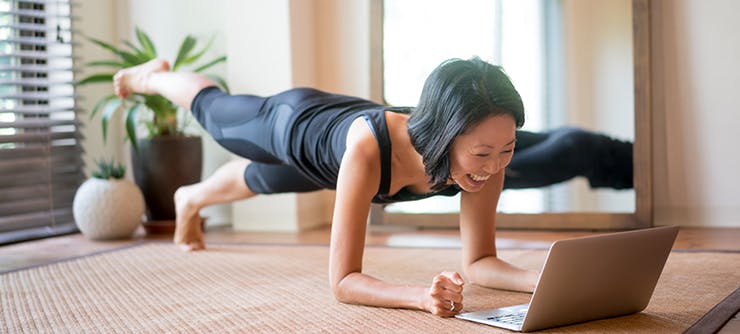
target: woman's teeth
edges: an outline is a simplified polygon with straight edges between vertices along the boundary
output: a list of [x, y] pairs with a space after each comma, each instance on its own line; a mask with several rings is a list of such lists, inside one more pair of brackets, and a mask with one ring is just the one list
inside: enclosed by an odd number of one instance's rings
[[489, 179], [491, 175], [490, 174], [488, 175], [482, 176], [474, 174], [469, 174], [470, 178], [477, 182], [480, 182], [485, 181]]

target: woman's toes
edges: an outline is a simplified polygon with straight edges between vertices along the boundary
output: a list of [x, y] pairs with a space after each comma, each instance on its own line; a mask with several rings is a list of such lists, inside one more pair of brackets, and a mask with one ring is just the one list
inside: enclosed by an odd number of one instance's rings
[[193, 241], [195, 242], [191, 242], [180, 244], [179, 245], [180, 249], [183, 251], [188, 252], [193, 251], [204, 250], [205, 249], [205, 245], [203, 241]]
[[192, 251], [204, 250], [205, 249], [205, 245], [203, 241], [197, 241], [189, 244], [191, 252]]

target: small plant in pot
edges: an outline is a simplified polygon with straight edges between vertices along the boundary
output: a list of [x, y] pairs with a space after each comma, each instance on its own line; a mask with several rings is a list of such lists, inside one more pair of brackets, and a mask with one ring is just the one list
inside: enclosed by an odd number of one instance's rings
[[[174, 193], [180, 186], [200, 182], [202, 166], [202, 145], [200, 137], [186, 134], [183, 130], [191, 119], [189, 114], [161, 95], [152, 95], [135, 93], [124, 100], [113, 94], [102, 97], [91, 111], [91, 118], [100, 113], [104, 140], [106, 140], [108, 124], [114, 115], [120, 111], [124, 112], [126, 136], [132, 145], [131, 157], [135, 181], [143, 191], [146, 202], [148, 219], [143, 224], [148, 233], [172, 233], [175, 227], [175, 209], [173, 199]], [[99, 40], [87, 37], [92, 43], [112, 53], [116, 60], [92, 61], [86, 66], [110, 68], [109, 72], [93, 74], [79, 81], [78, 85], [101, 83], [111, 84], [116, 71], [145, 63], [154, 59], [159, 58], [154, 44], [148, 35], [140, 29], [136, 28], [136, 44], [123, 40], [125, 47], [119, 48]], [[198, 65], [199, 61], [212, 46], [213, 37], [204, 47], [197, 49], [197, 39], [189, 35], [181, 43], [175, 60], [172, 64], [171, 71], [177, 71], [189, 66], [194, 67], [193, 72], [203, 72], [215, 65], [226, 61], [224, 55]], [[137, 125], [142, 121], [148, 131], [148, 136], [141, 138], [137, 137]], [[217, 75], [205, 74], [220, 85], [222, 89], [229, 91], [225, 81]]]
[[141, 222], [145, 207], [144, 198], [139, 188], [131, 181], [124, 179], [125, 173], [125, 166], [112, 162], [100, 161], [97, 165], [97, 170], [93, 172], [92, 177], [87, 180], [78, 188], [73, 201], [73, 214], [76, 224], [85, 237], [95, 240], [130, 238]]

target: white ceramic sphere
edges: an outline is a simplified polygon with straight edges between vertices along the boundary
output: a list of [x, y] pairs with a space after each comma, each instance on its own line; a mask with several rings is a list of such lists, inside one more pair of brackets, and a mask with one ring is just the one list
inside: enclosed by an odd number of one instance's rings
[[79, 229], [86, 237], [95, 240], [130, 238], [141, 222], [145, 207], [144, 196], [136, 184], [128, 180], [90, 178], [81, 185], [75, 195], [73, 203], [73, 213], [75, 221]]

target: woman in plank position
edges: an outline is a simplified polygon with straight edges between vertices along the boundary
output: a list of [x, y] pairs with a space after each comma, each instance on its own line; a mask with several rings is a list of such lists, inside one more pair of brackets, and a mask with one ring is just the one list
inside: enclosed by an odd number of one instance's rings
[[514, 267], [496, 256], [495, 233], [496, 206], [504, 183], [504, 169], [511, 161], [516, 141], [516, 130], [524, 124], [524, 111], [520, 96], [502, 69], [476, 58], [468, 60], [451, 59], [438, 66], [426, 80], [418, 106], [412, 109], [396, 109], [354, 97], [331, 94], [308, 88], [293, 89], [268, 97], [226, 94], [206, 77], [192, 73], [170, 72], [168, 62], [159, 59], [118, 72], [113, 80], [116, 94], [124, 98], [134, 93], [159, 94], [190, 110], [198, 121], [221, 146], [247, 159], [227, 163], [205, 181], [180, 188], [175, 195], [177, 218], [175, 242], [186, 250], [204, 249], [199, 210], [208, 205], [244, 199], [260, 194], [337, 189], [330, 248], [330, 282], [335, 298], [341, 302], [385, 307], [419, 309], [444, 317], [453, 316], [463, 309], [463, 279], [458, 272], [443, 272], [435, 276], [429, 286], [396, 285], [382, 281], [361, 272], [367, 219], [371, 203], [385, 203], [461, 193], [460, 224], [464, 272], [469, 281], [487, 287], [532, 292], [539, 273]]

